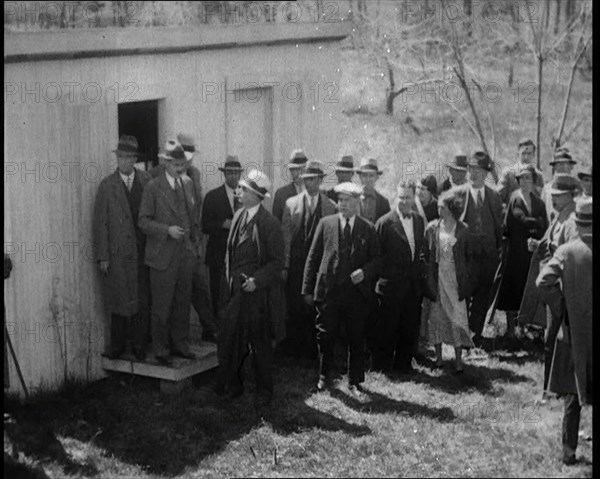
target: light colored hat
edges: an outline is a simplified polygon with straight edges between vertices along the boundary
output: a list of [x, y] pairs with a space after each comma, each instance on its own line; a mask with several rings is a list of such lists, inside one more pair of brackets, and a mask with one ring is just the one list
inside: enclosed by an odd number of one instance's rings
[[135, 136], [128, 135], [121, 135], [118, 142], [117, 148], [112, 152], [119, 153], [123, 153], [125, 154], [139, 156], [140, 154], [138, 151], [138, 142]]
[[573, 214], [575, 222], [579, 225], [584, 226], [588, 226], [592, 224], [593, 214], [593, 198], [590, 196], [583, 196], [578, 199], [576, 203], [576, 208]]
[[580, 188], [580, 184], [578, 180], [573, 176], [569, 174], [558, 174], [554, 176], [548, 192], [552, 195], [558, 195], [568, 193], [576, 192]]
[[271, 196], [268, 191], [271, 187], [271, 182], [267, 176], [263, 172], [253, 169], [248, 172], [246, 179], [240, 179], [239, 185], [248, 189], [255, 193], [262, 198], [270, 198]]
[[356, 197], [360, 197], [363, 191], [362, 187], [354, 183], [350, 182], [344, 182], [339, 184], [334, 187], [334, 192], [338, 194], [343, 194]]
[[223, 172], [228, 171], [232, 171], [239, 172], [243, 171], [243, 168], [237, 156], [235, 155], [227, 155], [225, 162], [223, 167], [219, 167], [218, 169]]
[[159, 158], [166, 160], [171, 160], [186, 159], [185, 153], [181, 145], [178, 141], [171, 139], [165, 143], [164, 151], [160, 152], [158, 155]]
[[308, 160], [303, 150], [301, 149], [296, 149], [291, 152], [290, 158], [290, 163], [288, 163], [288, 168], [292, 169], [297, 168], [301, 168], [305, 166]]
[[177, 140], [181, 145], [185, 153], [187, 160], [191, 160], [196, 150], [193, 138], [192, 136], [184, 133], [177, 134]]
[[301, 175], [300, 174], [301, 178], [322, 177], [326, 176], [324, 165], [320, 161], [316, 160], [308, 160], [304, 171]]
[[375, 173], [379, 175], [383, 175], [383, 171], [379, 170], [377, 160], [373, 158], [363, 158], [360, 162], [360, 167], [355, 171], [360, 174], [363, 173]]

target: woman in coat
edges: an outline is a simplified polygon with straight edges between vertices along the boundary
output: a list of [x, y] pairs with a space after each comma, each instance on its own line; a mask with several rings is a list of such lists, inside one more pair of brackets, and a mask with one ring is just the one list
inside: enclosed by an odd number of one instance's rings
[[426, 294], [423, 309], [423, 317], [427, 320], [429, 342], [435, 346], [436, 354], [436, 367], [443, 366], [442, 343], [451, 344], [455, 349], [455, 364], [457, 373], [463, 372], [462, 348], [474, 347], [469, 330], [466, 299], [472, 293], [472, 286], [470, 282], [473, 257], [473, 249], [467, 225], [459, 220], [464, 207], [464, 197], [458, 189], [454, 188], [441, 194], [438, 201], [439, 219], [429, 223], [425, 233], [429, 248], [428, 271]]
[[527, 243], [529, 238], [541, 239], [548, 226], [545, 204], [535, 192], [538, 173], [533, 165], [529, 165], [516, 173], [519, 188], [513, 192], [509, 200], [503, 224], [503, 234], [507, 243], [507, 254], [505, 260], [506, 265], [503, 274], [496, 309], [506, 311], [507, 323], [507, 337], [514, 337], [516, 320], [525, 288], [530, 264], [533, 252], [529, 251]]

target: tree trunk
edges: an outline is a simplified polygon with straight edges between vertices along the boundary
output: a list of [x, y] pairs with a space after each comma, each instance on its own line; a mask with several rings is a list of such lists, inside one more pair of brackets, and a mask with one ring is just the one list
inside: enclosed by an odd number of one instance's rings
[[541, 167], [540, 160], [540, 152], [541, 148], [540, 146], [541, 124], [541, 118], [542, 96], [542, 85], [543, 63], [543, 57], [538, 53], [538, 68], [537, 73], [538, 87], [537, 110], [536, 125], [537, 123], [536, 140], [536, 157], [537, 167], [539, 171]]
[[388, 59], [386, 58], [388, 73], [389, 88], [386, 95], [386, 115], [390, 116], [394, 116], [394, 102], [396, 95], [394, 94], [395, 86], [395, 80], [393, 68]]

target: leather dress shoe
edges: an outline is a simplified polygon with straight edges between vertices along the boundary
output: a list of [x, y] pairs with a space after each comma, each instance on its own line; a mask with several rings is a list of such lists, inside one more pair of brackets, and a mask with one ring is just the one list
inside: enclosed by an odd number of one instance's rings
[[575, 454], [564, 454], [562, 460], [563, 464], [568, 465], [573, 465], [577, 462]]
[[172, 366], [173, 364], [173, 360], [168, 356], [156, 356], [156, 361], [157, 359], [158, 363], [164, 366]]

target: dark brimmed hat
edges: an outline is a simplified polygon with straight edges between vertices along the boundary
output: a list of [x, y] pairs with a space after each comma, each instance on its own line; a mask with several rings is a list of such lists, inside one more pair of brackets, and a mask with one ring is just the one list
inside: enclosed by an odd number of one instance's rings
[[178, 141], [170, 139], [165, 144], [164, 150], [158, 154], [158, 157], [165, 160], [173, 160], [186, 159], [185, 153], [181, 145]]
[[471, 157], [468, 162], [468, 166], [481, 168], [490, 172], [493, 168], [493, 164], [491, 159], [488, 154], [483, 151], [475, 151]]
[[129, 135], [121, 135], [118, 142], [117, 148], [113, 152], [117, 153], [121, 153], [131, 155], [139, 156], [140, 154], [138, 151], [138, 142], [136, 137]]
[[448, 163], [447, 164], [447, 168], [451, 168], [456, 170], [467, 171], [467, 156], [465, 155], [456, 155], [452, 161]]
[[574, 214], [573, 212], [575, 222], [581, 226], [589, 226], [592, 224], [593, 214], [593, 198], [590, 196], [580, 197], [576, 202], [576, 206]]
[[323, 163], [317, 160], [309, 160], [306, 164], [304, 171], [300, 176], [302, 178], [323, 177], [326, 176]]
[[268, 191], [271, 187], [271, 183], [267, 176], [263, 172], [253, 169], [248, 172], [246, 179], [240, 179], [239, 186], [244, 187], [250, 190], [262, 198], [270, 198], [271, 196]]
[[235, 155], [227, 155], [225, 162], [223, 167], [219, 167], [218, 169], [223, 172], [228, 171], [240, 172], [244, 170], [237, 156]]
[[592, 170], [592, 166], [590, 166], [589, 172], [585, 171], [581, 171], [577, 173], [578, 178], [582, 181], [585, 179], [592, 179], [593, 177]]
[[534, 149], [536, 148], [536, 144], [533, 141], [533, 140], [527, 137], [523, 137], [525, 138], [521, 138], [518, 143], [518, 148], [524, 147], [529, 145], [534, 147]]
[[338, 194], [343, 194], [356, 197], [360, 197], [363, 191], [362, 187], [352, 182], [344, 182], [339, 184], [334, 187], [334, 192]]
[[335, 171], [355, 172], [354, 163], [354, 159], [352, 155], [345, 155], [341, 157], [341, 158], [337, 163], [335, 169]]
[[361, 174], [367, 173], [368, 174], [376, 173], [378, 175], [382, 175], [383, 171], [379, 170], [377, 160], [373, 158], [363, 158], [360, 163], [360, 167], [356, 171], [356, 173]]
[[302, 149], [296, 149], [292, 151], [290, 157], [290, 161], [287, 166], [292, 169], [297, 168], [301, 168], [305, 166], [308, 160], [305, 154]]
[[567, 148], [561, 148], [556, 150], [554, 156], [553, 160], [548, 163], [552, 166], [558, 163], [568, 163], [573, 165], [577, 163], [572, 157]]
[[433, 175], [428, 175], [424, 177], [419, 181], [420, 185], [426, 188], [430, 192], [434, 195], [438, 194], [437, 193], [437, 180], [435, 176]]
[[181, 145], [185, 153], [187, 160], [191, 160], [196, 150], [193, 137], [190, 135], [181, 133], [177, 135], [177, 140]]
[[558, 174], [554, 176], [548, 192], [552, 195], [556, 195], [576, 192], [580, 188], [580, 184], [578, 180], [573, 176], [568, 174]]

